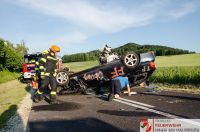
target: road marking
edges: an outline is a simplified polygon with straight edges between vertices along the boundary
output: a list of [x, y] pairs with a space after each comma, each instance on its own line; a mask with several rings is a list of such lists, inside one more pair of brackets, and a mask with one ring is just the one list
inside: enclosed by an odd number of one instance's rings
[[[123, 98], [119, 97], [118, 99], [123, 100], [121, 101], [126, 101], [127, 102], [136, 104], [148, 107], [153, 108], [154, 107], [156, 107], [148, 104], [147, 104], [135, 101]], [[108, 95], [100, 95], [99, 97], [107, 98]]]
[[172, 115], [168, 113], [163, 112], [156, 110], [146, 107], [135, 104], [134, 104], [127, 102], [117, 99], [113, 99], [114, 101], [129, 105], [130, 106], [131, 106], [145, 110], [147, 110], [147, 111], [155, 113], [161, 115], [171, 118], [182, 118], [174, 115]]
[[195, 125], [200, 127], [200, 123], [198, 122], [197, 122], [190, 120], [185, 119], [181, 117], [177, 116], [171, 114], [156, 110], [143, 106], [142, 106], [128, 102], [118, 99], [112, 99], [117, 102], [118, 102], [131, 106], [145, 110], [150, 112], [165, 116], [165, 117], [169, 117], [170, 118], [175, 119], [188, 123]]
[[132, 103], [137, 104], [143, 106], [150, 107], [151, 108], [156, 107], [148, 104], [147, 104], [135, 101], [123, 98], [120, 97], [116, 99], [118, 99], [121, 100]]
[[[119, 97], [118, 99], [112, 99], [117, 102], [118, 102], [131, 106], [138, 108], [154, 113], [165, 116], [165, 117], [169, 117], [170, 118], [175, 119], [188, 123], [195, 125], [200, 127], [200, 123], [192, 120], [185, 119], [181, 117], [177, 116], [167, 113], [156, 110], [149, 108], [148, 107], [149, 106], [153, 107], [151, 105], [145, 104], [143, 103], [130, 100]], [[100, 95], [102, 96], [100, 97], [107, 98], [107, 95]], [[142, 107], [141, 105], [142, 103], [143, 105]], [[146, 105], [147, 107], [143, 106]], [[135, 104], [136, 103], [138, 104]]]

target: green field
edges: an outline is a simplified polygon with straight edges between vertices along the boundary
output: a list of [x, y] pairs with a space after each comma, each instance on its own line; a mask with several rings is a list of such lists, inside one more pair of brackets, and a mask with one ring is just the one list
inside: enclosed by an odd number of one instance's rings
[[183, 54], [185, 55], [181, 55], [167, 56], [160, 56], [156, 57], [156, 66], [159, 67], [170, 67], [185, 66], [200, 66], [200, 54]]
[[165, 56], [156, 57], [156, 65], [157, 69], [155, 73], [150, 79], [155, 81], [153, 82], [160, 83], [179, 84], [192, 85], [200, 85], [200, 54], [186, 54], [184, 55]]
[[87, 61], [83, 62], [76, 62], [64, 63], [64, 67], [65, 66], [69, 67], [71, 71], [77, 72], [83, 70], [96, 66], [99, 64], [98, 61]]
[[151, 78], [151, 80], [157, 83], [161, 83], [178, 84], [182, 84], [189, 85], [187, 84], [196, 85], [200, 85], [200, 66], [181, 66], [177, 67], [158, 67], [154, 74]]

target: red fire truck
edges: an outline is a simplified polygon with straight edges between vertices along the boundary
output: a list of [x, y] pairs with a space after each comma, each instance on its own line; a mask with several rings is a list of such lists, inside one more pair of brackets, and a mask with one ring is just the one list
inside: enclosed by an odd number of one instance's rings
[[37, 53], [29, 54], [25, 54], [24, 57], [23, 72], [23, 76], [25, 80], [31, 80], [35, 74], [35, 62], [39, 60], [42, 56], [42, 53], [38, 52]]

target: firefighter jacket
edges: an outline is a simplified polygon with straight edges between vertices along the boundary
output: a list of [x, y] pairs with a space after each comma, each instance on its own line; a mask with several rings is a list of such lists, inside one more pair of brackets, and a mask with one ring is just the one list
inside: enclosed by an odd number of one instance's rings
[[39, 66], [40, 76], [41, 79], [44, 79], [45, 76], [54, 76], [55, 78], [57, 70], [57, 65], [58, 61], [54, 54], [55, 53], [50, 52], [48, 53], [41, 58], [39, 62]]
[[[39, 63], [40, 59], [36, 61], [35, 64], [35, 71], [37, 76], [39, 76], [40, 71], [39, 67]], [[42, 53], [42, 58], [46, 58], [48, 53], [50, 52], [48, 50], [44, 50]]]

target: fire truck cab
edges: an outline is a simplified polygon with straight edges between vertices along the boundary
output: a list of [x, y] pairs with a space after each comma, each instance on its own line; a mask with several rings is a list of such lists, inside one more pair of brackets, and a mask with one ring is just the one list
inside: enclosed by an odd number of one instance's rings
[[24, 57], [23, 72], [24, 79], [28, 80], [33, 78], [33, 77], [35, 74], [35, 62], [39, 60], [42, 56], [42, 53], [38, 52], [37, 53], [29, 54], [25, 54]]

